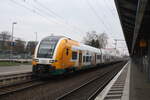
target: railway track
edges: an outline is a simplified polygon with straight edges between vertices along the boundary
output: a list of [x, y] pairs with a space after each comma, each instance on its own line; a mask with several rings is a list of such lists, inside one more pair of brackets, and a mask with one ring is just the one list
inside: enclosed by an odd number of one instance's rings
[[5, 75], [1, 75], [0, 78], [0, 97], [4, 95], [5, 95], [19, 91], [29, 88], [34, 87], [32, 86], [36, 86], [41, 84], [43, 83], [39, 81], [37, 82], [38, 79], [32, 78], [32, 72], [24, 72], [26, 73], [11, 74]]
[[91, 80], [88, 81], [84, 84], [83, 84], [80, 86], [76, 88], [71, 91], [69, 91], [63, 95], [57, 98], [56, 100], [94, 100], [97, 95], [107, 84], [117, 73], [121, 68], [122, 67], [117, 67], [119, 68], [115, 68], [108, 71], [99, 76], [96, 77]]
[[32, 77], [32, 72], [26, 72], [22, 73], [12, 74], [0, 75], [0, 88], [6, 86], [14, 85], [22, 82], [31, 81]]
[[21, 91], [28, 89], [30, 89], [36, 86], [38, 86], [46, 83], [44, 82], [46, 81], [40, 81], [37, 79], [32, 79], [32, 80], [20, 83], [13, 85], [5, 86], [0, 88], [0, 98], [3, 96], [9, 95], [9, 94]]
[[0, 77], [0, 85], [1, 83], [0, 88], [0, 99], [4, 96], [8, 96], [10, 94], [17, 93], [15, 92], [23, 91], [29, 89], [31, 89], [37, 86], [43, 85], [49, 82], [48, 80], [44, 80], [44, 81], [39, 78], [35, 78], [35, 77], [33, 78], [32, 72], [29, 72], [25, 73], [20, 73], [16, 74], [2, 75]]
[[[97, 73], [96, 77], [92, 78], [87, 78], [87, 82], [85, 79], [85, 81], [82, 85], [79, 85], [73, 88], [74, 87], [72, 87], [66, 91], [60, 89], [61, 91], [56, 91], [57, 93], [53, 93], [55, 92], [55, 89], [62, 87], [62, 84], [63, 86], [65, 79], [66, 81], [71, 79], [72, 80], [72, 78], [68, 78], [67, 80], [67, 76], [63, 81], [63, 79], [59, 79], [59, 76], [55, 81], [55, 77], [53, 80], [49, 81], [42, 81], [37, 79], [37, 80], [32, 78], [28, 81], [20, 83], [13, 85], [11, 85], [0, 87], [0, 99], [3, 99], [8, 97], [9, 99], [16, 100], [16, 97], [16, 95], [18, 99], [17, 100], [22, 100], [22, 99], [25, 100], [26, 97], [33, 98], [31, 97], [37, 98], [33, 100], [40, 100], [47, 97], [48, 98], [51, 100], [85, 100], [89, 100], [93, 99], [96, 94], [103, 89], [106, 84], [107, 83], [108, 83], [113, 76], [112, 72], [113, 73], [116, 74], [119, 69], [120, 71], [121, 67], [115, 67], [116, 65], [115, 63], [114, 67], [110, 68], [108, 66], [108, 71], [106, 68], [105, 73]], [[48, 85], [50, 86], [49, 89], [49, 93], [48, 91], [44, 92], [46, 93], [42, 92], [43, 93], [45, 94], [43, 95], [40, 93], [39, 95], [36, 91], [40, 91], [41, 90], [37, 89], [38, 87], [39, 86], [43, 86], [42, 88], [43, 90], [47, 89], [45, 87], [46, 85], [48, 89]], [[25, 95], [24, 99], [23, 98], [21, 93], [27, 93], [26, 90], [29, 92], [32, 91], [31, 94], [33, 93], [32, 88], [36, 94], [36, 95], [37, 96], [33, 96], [34, 94], [30, 97], [30, 93], [26, 95]], [[61, 96], [57, 95], [59, 93], [57, 92], [61, 92], [60, 93]], [[123, 65], [122, 63], [117, 65], [119, 65], [119, 66]], [[67, 82], [66, 84], [72, 84]], [[20, 93], [21, 97], [18, 97]], [[13, 94], [13, 95], [9, 95], [9, 94]], [[72, 82], [74, 82], [73, 81], [69, 81]], [[41, 97], [39, 97], [40, 94]], [[57, 80], [58, 78], [58, 82]], [[58, 83], [58, 87], [57, 85]], [[14, 94], [15, 96], [13, 96]], [[66, 87], [67, 89], [67, 86]], [[71, 90], [73, 91], [70, 91]], [[38, 94], [38, 97], [37, 95]]]

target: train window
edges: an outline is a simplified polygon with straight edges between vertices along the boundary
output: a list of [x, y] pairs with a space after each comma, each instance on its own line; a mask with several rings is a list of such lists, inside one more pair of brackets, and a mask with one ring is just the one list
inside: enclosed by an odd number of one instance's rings
[[97, 55], [97, 59], [99, 59], [99, 55]]
[[97, 55], [97, 59], [101, 59], [101, 55]]
[[89, 62], [89, 56], [86, 56], [86, 62]]
[[88, 62], [88, 56], [86, 56], [86, 62]]
[[70, 54], [69, 53], [69, 49], [67, 47], [66, 51], [66, 55]]
[[90, 62], [92, 57], [90, 55], [89, 60]]
[[106, 56], [104, 54], [103, 59], [106, 60]]
[[39, 46], [38, 50], [37, 57], [42, 58], [52, 58], [56, 45], [58, 41], [59, 40], [52, 37], [50, 38], [46, 38], [42, 40]]
[[77, 52], [74, 52], [73, 50], [72, 55], [72, 59], [75, 60], [77, 59]]
[[87, 61], [86, 60], [86, 56], [83, 56], [83, 62]]

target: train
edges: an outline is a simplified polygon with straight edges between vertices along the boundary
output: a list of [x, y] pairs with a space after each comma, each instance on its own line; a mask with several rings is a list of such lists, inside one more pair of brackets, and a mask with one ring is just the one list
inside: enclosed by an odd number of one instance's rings
[[37, 44], [32, 61], [32, 70], [34, 75], [40, 76], [44, 76], [59, 75], [70, 72], [74, 72], [79, 70], [92, 68], [98, 65], [115, 62], [118, 61], [121, 57], [113, 50], [101, 49], [95, 48], [91, 46], [86, 45], [71, 39], [63, 36], [48, 36], [44, 38]]

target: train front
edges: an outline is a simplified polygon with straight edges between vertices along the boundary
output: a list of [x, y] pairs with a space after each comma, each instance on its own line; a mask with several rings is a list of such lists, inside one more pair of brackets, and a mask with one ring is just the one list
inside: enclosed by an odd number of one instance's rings
[[47, 77], [45, 76], [50, 76], [52, 72], [53, 74], [54, 70], [55, 72], [56, 66], [52, 66], [54, 65], [52, 64], [56, 62], [55, 54], [56, 56], [56, 51], [59, 41], [61, 37], [55, 36], [50, 36], [48, 37], [47, 37], [42, 40], [41, 41], [37, 46], [35, 50], [34, 56], [32, 62], [32, 66], [33, 66], [32, 70], [34, 75], [38, 76]]

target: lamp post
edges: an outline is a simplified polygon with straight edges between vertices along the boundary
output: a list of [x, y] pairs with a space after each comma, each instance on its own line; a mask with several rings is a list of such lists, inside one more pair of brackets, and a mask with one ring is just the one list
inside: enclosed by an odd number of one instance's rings
[[12, 58], [13, 54], [13, 39], [14, 29], [14, 25], [18, 23], [17, 22], [13, 22], [12, 25], [12, 32], [11, 45], [11, 50], [10, 54], [11, 53], [10, 55]]
[[35, 32], [35, 36], [36, 36], [35, 40], [37, 43], [37, 32]]

